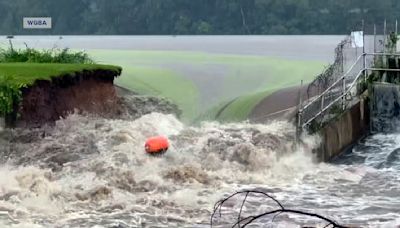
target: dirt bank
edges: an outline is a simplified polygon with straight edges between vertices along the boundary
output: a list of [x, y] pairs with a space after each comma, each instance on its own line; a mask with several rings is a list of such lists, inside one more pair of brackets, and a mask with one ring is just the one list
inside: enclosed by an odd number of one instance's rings
[[22, 89], [22, 102], [14, 107], [13, 117], [7, 119], [7, 125], [15, 125], [23, 127], [30, 126], [39, 126], [48, 123], [52, 123], [61, 118], [66, 117], [69, 113], [76, 112], [82, 112], [95, 113], [101, 116], [107, 116], [114, 115], [120, 112], [118, 104], [118, 98], [113, 83], [114, 78], [118, 76], [120, 72], [108, 70], [95, 70], [91, 71], [76, 72], [75, 75], [65, 75], [58, 77], [54, 77], [51, 81], [43, 80], [38, 80], [32, 86]]
[[47, 124], [54, 125], [56, 121], [67, 116], [72, 113], [87, 114], [105, 118], [118, 119], [133, 120], [149, 113], [156, 112], [167, 114], [173, 114], [179, 118], [181, 115], [181, 111], [178, 107], [170, 101], [159, 97], [144, 96], [140, 96], [133, 92], [113, 84], [114, 78], [121, 74], [120, 72], [105, 70], [97, 70], [93, 71], [85, 71], [71, 75], [67, 75], [55, 78], [51, 81], [39, 80], [33, 85], [22, 90], [23, 96], [22, 102], [14, 107], [14, 113], [6, 118], [6, 125], [9, 127], [40, 127]]

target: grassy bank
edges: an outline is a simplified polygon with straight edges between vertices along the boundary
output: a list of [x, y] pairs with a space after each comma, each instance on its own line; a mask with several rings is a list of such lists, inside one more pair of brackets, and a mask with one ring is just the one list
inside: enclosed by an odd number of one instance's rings
[[182, 117], [184, 121], [189, 121], [197, 115], [198, 111], [198, 91], [193, 83], [175, 72], [170, 70], [154, 67], [126, 66], [124, 69], [123, 77], [117, 78], [116, 83], [126, 88], [141, 94], [152, 95], [165, 97], [171, 100], [179, 106], [183, 111]]
[[72, 52], [68, 49], [61, 49], [39, 50], [33, 49], [28, 47], [20, 49], [15, 48], [10, 41], [9, 47], [0, 49], [0, 117], [5, 117], [6, 126], [15, 126], [18, 113], [18, 107], [23, 98], [21, 88], [27, 87], [32, 85], [39, 80], [52, 80], [53, 78], [65, 76], [74, 76], [84, 71], [105, 70], [115, 73], [107, 76], [116, 76], [120, 75], [122, 68], [117, 66], [93, 64], [95, 63], [85, 52]]
[[[114, 71], [116, 76], [120, 74], [121, 68], [117, 66], [93, 64], [73, 64], [51, 63], [28, 63], [0, 63], [0, 117], [8, 117], [13, 112], [16, 117], [15, 106], [21, 101], [22, 97], [21, 88], [33, 85], [38, 80], [50, 80], [54, 78], [68, 75], [73, 76], [78, 73], [85, 71], [101, 70]], [[5, 122], [11, 126], [14, 122], [15, 118], [13, 117]]]
[[115, 50], [90, 50], [89, 54], [98, 62], [121, 65], [124, 69], [122, 76], [116, 80], [117, 85], [134, 90], [142, 94], [154, 94], [164, 96], [169, 98], [180, 106], [187, 120], [215, 119], [216, 114], [221, 110], [217, 107], [223, 107], [231, 100], [239, 97], [220, 113], [218, 120], [244, 120], [256, 104], [271, 92], [283, 88], [299, 84], [301, 80], [308, 81], [315, 77], [323, 68], [325, 63], [320, 61], [294, 60], [262, 56], [215, 54], [201, 52], [163, 51], [137, 51]]
[[214, 118], [216, 119], [223, 122], [238, 121], [245, 120], [257, 104], [266, 97], [274, 91], [266, 90], [268, 91], [259, 92], [252, 94], [244, 95], [239, 97], [234, 100], [222, 110], [219, 110], [218, 116]]
[[84, 71], [99, 70], [108, 70], [115, 71], [117, 75], [121, 71], [121, 67], [109, 65], [91, 64], [73, 64], [51, 63], [0, 63], [0, 77], [6, 77], [11, 78], [11, 81], [20, 84], [31, 85], [37, 80], [51, 80], [52, 77], [56, 77], [64, 75], [73, 75], [80, 72]]

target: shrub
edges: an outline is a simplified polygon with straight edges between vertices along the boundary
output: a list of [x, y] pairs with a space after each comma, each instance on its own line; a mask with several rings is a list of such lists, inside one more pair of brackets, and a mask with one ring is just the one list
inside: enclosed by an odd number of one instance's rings
[[10, 47], [6, 49], [0, 49], [0, 63], [21, 62], [44, 63], [62, 63], [85, 64], [91, 64], [95, 62], [88, 56], [88, 54], [82, 51], [78, 52], [73, 52], [68, 48], [60, 49], [42, 50], [38, 50], [28, 47], [27, 45], [25, 49], [14, 49], [10, 42]]
[[22, 95], [20, 88], [27, 86], [21, 83], [19, 84], [15, 83], [15, 81], [12, 77], [8, 76], [0, 76], [0, 116], [5, 116], [13, 112], [13, 108], [15, 104], [17, 104], [21, 101]]

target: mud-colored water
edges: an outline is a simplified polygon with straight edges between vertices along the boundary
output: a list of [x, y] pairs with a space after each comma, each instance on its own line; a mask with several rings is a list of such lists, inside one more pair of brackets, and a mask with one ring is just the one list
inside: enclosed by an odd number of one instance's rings
[[[239, 190], [256, 188], [272, 194], [287, 207], [319, 213], [344, 224], [359, 224], [371, 226], [386, 224], [400, 217], [400, 191], [398, 170], [393, 167], [376, 167], [365, 162], [357, 164], [317, 164], [313, 162], [312, 148], [318, 145], [318, 137], [303, 137], [304, 144], [296, 148], [293, 142], [294, 128], [286, 122], [275, 122], [267, 125], [237, 124], [222, 125], [215, 123], [204, 123], [198, 127], [186, 127], [172, 115], [150, 113], [138, 119], [112, 120], [86, 116], [73, 115], [57, 122], [54, 128], [2, 130], [0, 134], [1, 165], [0, 170], [0, 226], [5, 227], [209, 227], [210, 216], [215, 202], [228, 194]], [[150, 157], [143, 152], [143, 144], [146, 138], [158, 134], [169, 136], [172, 148], [162, 157]], [[215, 220], [217, 227], [231, 227], [234, 221], [241, 197], [229, 203], [222, 218]], [[249, 203], [244, 209], [244, 216], [269, 209], [272, 203], [256, 197], [248, 197]], [[318, 221], [304, 218], [282, 215], [273, 226], [290, 227], [300, 223], [314, 224]], [[264, 227], [268, 219], [263, 219], [255, 227]], [[396, 136], [390, 143], [396, 143]]]
[[[297, 147], [294, 143], [294, 126], [285, 122], [276, 122], [265, 125], [204, 123], [197, 127], [186, 127], [172, 115], [150, 113], [138, 119], [126, 117], [122, 120], [112, 120], [95, 117], [74, 115], [59, 121], [54, 128], [0, 130], [0, 227], [188, 227], [209, 227], [210, 216], [215, 202], [236, 191], [255, 188], [271, 194], [288, 208], [321, 214], [340, 223], [366, 227], [394, 227], [400, 223], [400, 183], [399, 134], [380, 134], [367, 138], [354, 148], [353, 152], [344, 155], [332, 164], [314, 162], [312, 151], [319, 143], [318, 137], [303, 136], [303, 144]], [[271, 44], [260, 49], [260, 37], [251, 37], [239, 48], [248, 54], [273, 55], [289, 57], [308, 59], [331, 59], [331, 50], [342, 37], [332, 37], [328, 43], [315, 36], [327, 49], [315, 48], [314, 42], [310, 43], [319, 53], [306, 52], [307, 46], [294, 44], [300, 49], [287, 46], [282, 37], [271, 37], [266, 40]], [[133, 43], [130, 37], [108, 37], [112, 47], [139, 49], [164, 48], [195, 48], [212, 52], [240, 51], [228, 45], [218, 47], [218, 40], [206, 45], [204, 40], [195, 37], [184, 39], [169, 37], [137, 37], [149, 45]], [[143, 151], [144, 142], [147, 137], [164, 133], [170, 139], [172, 146], [164, 157], [149, 157]], [[281, 215], [270, 225], [271, 217], [258, 220], [253, 227], [297, 227], [301, 224], [324, 224], [317, 220], [291, 215]], [[223, 217], [213, 220], [218, 227], [231, 227], [235, 222], [243, 197], [231, 201], [223, 211]], [[256, 196], [249, 196], [242, 215], [256, 214], [272, 208], [273, 203]], [[96, 45], [91, 38], [76, 37], [59, 42], [76, 42], [68, 45], [73, 48], [95, 48], [97, 44], [107, 48], [102, 37]], [[37, 42], [36, 47], [44, 47], [55, 40]], [[275, 49], [269, 48], [277, 43], [283, 43]], [[237, 43], [242, 37], [232, 39]], [[287, 37], [286, 39], [299, 39], [299, 37]], [[155, 109], [147, 109], [143, 114]]]

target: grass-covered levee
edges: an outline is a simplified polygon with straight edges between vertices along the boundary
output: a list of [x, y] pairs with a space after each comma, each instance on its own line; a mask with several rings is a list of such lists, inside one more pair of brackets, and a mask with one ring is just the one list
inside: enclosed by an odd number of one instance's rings
[[43, 80], [50, 81], [58, 77], [69, 76], [73, 76], [84, 71], [105, 70], [114, 71], [120, 74], [121, 68], [117, 66], [96, 64], [85, 52], [74, 52], [68, 49], [60, 49], [38, 50], [27, 47], [24, 49], [15, 49], [11, 42], [9, 47], [5, 49], [0, 49], [0, 118], [5, 118], [6, 125], [12, 127], [17, 119], [18, 115], [17, 109], [22, 99], [22, 89], [32, 86], [38, 81]]

